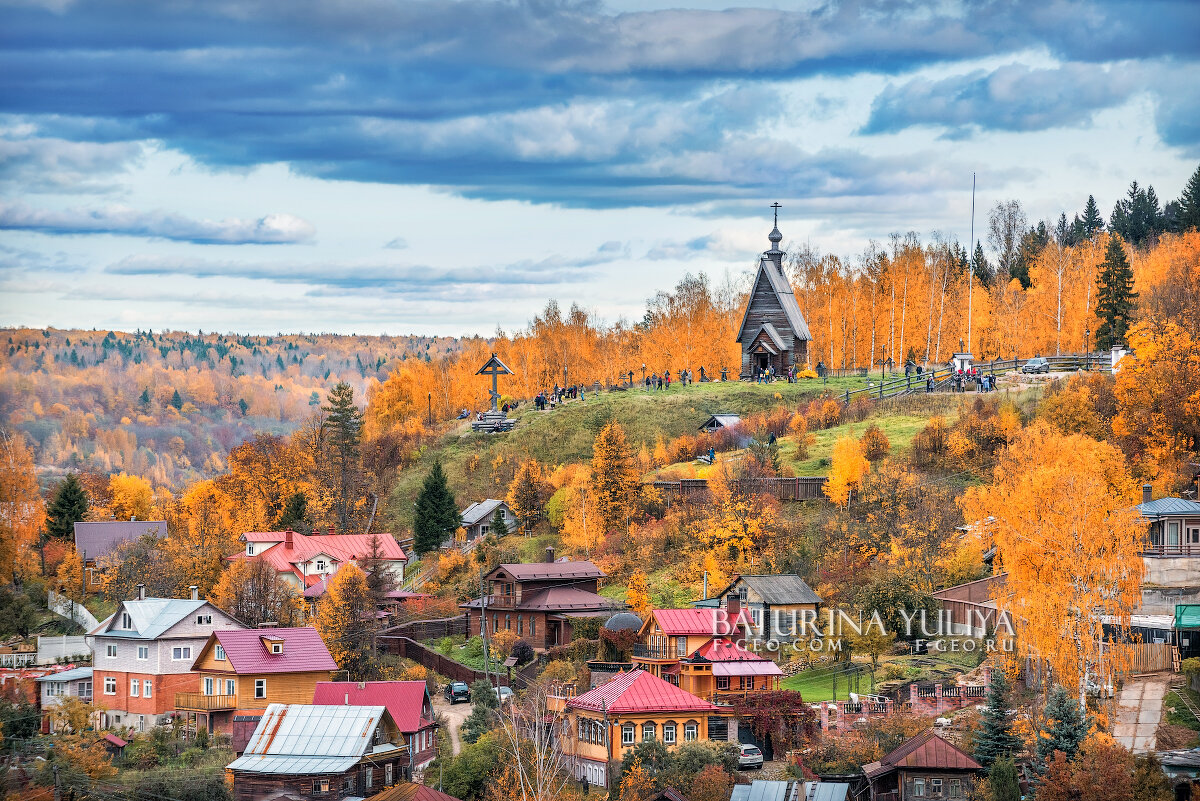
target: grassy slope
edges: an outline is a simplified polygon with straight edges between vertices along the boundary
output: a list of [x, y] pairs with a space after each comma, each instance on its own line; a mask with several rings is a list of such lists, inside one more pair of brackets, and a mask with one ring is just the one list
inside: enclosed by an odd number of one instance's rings
[[[495, 480], [491, 465], [498, 456], [510, 461], [528, 456], [550, 464], [590, 461], [593, 438], [610, 418], [622, 424], [634, 449], [645, 443], [652, 446], [659, 432], [668, 438], [695, 433], [708, 416], [717, 412], [731, 412], [743, 415], [767, 409], [781, 403], [794, 406], [823, 392], [821, 381], [808, 380], [794, 384], [755, 385], [739, 382], [704, 384], [662, 392], [633, 391], [589, 394], [586, 402], [569, 402], [554, 411], [538, 412], [525, 405], [512, 415], [519, 421], [513, 431], [502, 435], [474, 434], [466, 421], [423, 453], [415, 466], [402, 471], [388, 501], [387, 516], [395, 529], [407, 529], [411, 524], [411, 508], [426, 472], [437, 458], [441, 460], [460, 506], [485, 497], [496, 497], [506, 491], [507, 481], [503, 468], [499, 470], [503, 480]], [[824, 389], [836, 393], [863, 386], [863, 379], [832, 379]], [[472, 471], [468, 465], [477, 454], [478, 466]]]

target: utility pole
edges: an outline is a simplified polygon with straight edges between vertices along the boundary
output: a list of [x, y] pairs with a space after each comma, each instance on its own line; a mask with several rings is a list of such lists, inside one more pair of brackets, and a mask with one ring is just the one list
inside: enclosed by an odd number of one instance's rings
[[972, 191], [970, 235], [971, 239], [968, 250], [968, 283], [969, 289], [967, 350], [972, 353], [972, 328], [973, 306], [973, 267], [971, 263], [975, 247], [974, 226], [976, 176], [973, 171], [972, 180]]
[[483, 581], [484, 575], [482, 568], [480, 570], [480, 592], [481, 624], [481, 634], [483, 638], [484, 650], [484, 668], [485, 678], [491, 685], [490, 668], [490, 651], [487, 624], [487, 606], [488, 596], [485, 594]]

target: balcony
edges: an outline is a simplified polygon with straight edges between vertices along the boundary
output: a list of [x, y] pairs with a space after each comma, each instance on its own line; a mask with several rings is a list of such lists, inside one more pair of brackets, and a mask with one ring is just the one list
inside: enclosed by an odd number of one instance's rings
[[1142, 551], [1142, 556], [1157, 557], [1200, 557], [1200, 544], [1194, 543], [1156, 543], [1151, 541], [1144, 544]]
[[679, 652], [677, 648], [673, 647], [655, 647], [647, 645], [643, 643], [635, 643], [631, 653], [634, 658], [653, 660], [676, 661], [687, 655]]
[[177, 693], [175, 700], [175, 710], [180, 711], [211, 712], [218, 711], [231, 711], [236, 709], [236, 695], [206, 695], [199, 693]]
[[517, 595], [509, 594], [491, 594], [484, 597], [484, 601], [489, 609], [494, 607], [502, 610], [515, 608], [519, 598]]

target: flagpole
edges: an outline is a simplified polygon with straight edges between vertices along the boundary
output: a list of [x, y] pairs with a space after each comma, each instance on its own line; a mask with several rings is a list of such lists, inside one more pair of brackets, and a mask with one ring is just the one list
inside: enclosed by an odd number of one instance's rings
[[974, 227], [976, 177], [973, 171], [972, 178], [972, 190], [970, 234], [968, 265], [968, 281], [969, 289], [968, 312], [968, 326], [967, 351], [973, 353], [972, 346], [973, 291], [973, 267], [971, 263], [975, 246]]

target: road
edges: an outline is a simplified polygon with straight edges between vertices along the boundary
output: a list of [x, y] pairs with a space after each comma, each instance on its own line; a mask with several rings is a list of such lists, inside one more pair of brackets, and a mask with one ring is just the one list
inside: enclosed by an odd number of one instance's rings
[[441, 694], [433, 696], [433, 706], [435, 714], [444, 716], [447, 723], [446, 728], [450, 736], [454, 755], [460, 754], [461, 742], [458, 730], [471, 711], [471, 704], [462, 702], [452, 705], [447, 702]]

